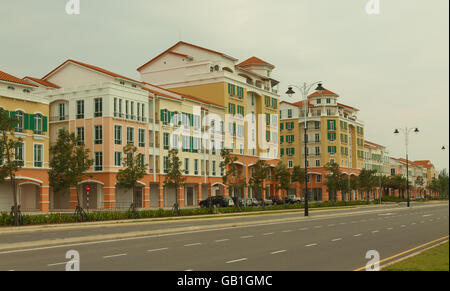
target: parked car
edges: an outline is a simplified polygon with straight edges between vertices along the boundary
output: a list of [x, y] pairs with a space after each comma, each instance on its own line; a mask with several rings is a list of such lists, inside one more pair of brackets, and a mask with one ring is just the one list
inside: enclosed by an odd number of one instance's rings
[[288, 204], [298, 204], [302, 203], [302, 199], [293, 195], [289, 196], [285, 198], [285, 203]]
[[264, 205], [268, 206], [273, 205], [273, 201], [270, 199], [266, 199], [258, 198], [259, 204], [261, 205], [265, 204]]
[[246, 206], [259, 206], [260, 204], [260, 202], [255, 198], [247, 198], [244, 202]]
[[227, 207], [234, 206], [234, 203], [232, 199], [228, 197], [222, 196], [212, 196], [200, 202], [200, 207], [205, 208], [207, 208], [211, 206], [222, 207]]
[[283, 204], [283, 200], [280, 197], [272, 196], [268, 198], [270, 199], [268, 200], [271, 200], [272, 201], [274, 205], [279, 205]]

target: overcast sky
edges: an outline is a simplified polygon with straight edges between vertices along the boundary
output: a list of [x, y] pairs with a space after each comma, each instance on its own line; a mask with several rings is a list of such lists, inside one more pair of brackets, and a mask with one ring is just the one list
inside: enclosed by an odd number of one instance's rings
[[387, 146], [392, 156], [403, 157], [405, 152], [404, 137], [392, 135], [395, 127], [418, 126], [421, 134], [410, 136], [410, 159], [430, 159], [439, 169], [448, 168], [449, 154], [440, 150], [444, 144], [449, 149], [449, 14], [449, 0], [380, 0], [381, 8], [379, 15], [367, 15], [365, 7], [368, 0], [266, 0], [161, 0], [81, 0], [81, 14], [69, 16], [65, 11], [66, 0], [0, 0], [0, 70], [22, 77], [27, 75], [42, 77], [59, 64], [70, 58], [96, 65], [133, 78], [140, 78], [135, 69], [180, 40], [217, 50], [241, 60], [255, 55], [277, 66], [272, 77], [281, 81], [281, 88], [284, 93], [288, 85], [321, 80], [326, 88], [340, 94], [340, 102], [360, 109], [359, 117], [366, 123], [366, 139]]

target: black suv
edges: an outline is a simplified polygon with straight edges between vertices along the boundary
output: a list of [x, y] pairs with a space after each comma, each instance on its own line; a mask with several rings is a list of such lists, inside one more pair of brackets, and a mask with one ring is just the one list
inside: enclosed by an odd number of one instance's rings
[[227, 207], [234, 206], [234, 203], [232, 199], [228, 197], [222, 196], [214, 196], [207, 198], [207, 199], [200, 202], [200, 207], [205, 208], [207, 208], [211, 206], [223, 207]]

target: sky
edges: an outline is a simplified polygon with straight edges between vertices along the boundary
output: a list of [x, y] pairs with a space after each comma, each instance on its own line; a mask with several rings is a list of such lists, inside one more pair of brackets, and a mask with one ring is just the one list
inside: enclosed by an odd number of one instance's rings
[[[395, 128], [418, 127], [421, 133], [410, 135], [409, 154], [411, 160], [431, 160], [438, 169], [449, 168], [449, 0], [380, 0], [379, 14], [368, 14], [365, 8], [369, 0], [226, 0], [80, 0], [80, 15], [67, 15], [65, 7], [68, 0], [0, 0], [0, 70], [21, 77], [28, 76], [41, 77], [69, 58], [95, 65], [138, 80], [137, 68], [180, 40], [222, 52], [241, 60], [256, 56], [276, 66], [272, 77], [280, 81], [281, 92], [285, 92], [290, 84], [298, 85], [322, 80], [325, 88], [340, 94], [340, 102], [360, 109], [359, 116], [365, 123], [366, 139], [387, 147], [392, 157], [405, 157], [405, 138], [393, 134]], [[300, 96], [290, 98], [282, 94], [281, 99], [289, 101], [299, 101]], [[440, 149], [446, 145], [446, 152]]]

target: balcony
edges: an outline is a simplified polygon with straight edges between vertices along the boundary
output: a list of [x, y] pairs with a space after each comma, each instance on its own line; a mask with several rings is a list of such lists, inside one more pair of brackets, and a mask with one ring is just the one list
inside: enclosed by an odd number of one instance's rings
[[67, 115], [63, 115], [65, 116], [51, 116], [50, 118], [50, 122], [68, 121], [69, 120], [69, 116]]

